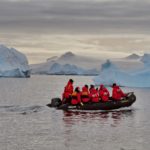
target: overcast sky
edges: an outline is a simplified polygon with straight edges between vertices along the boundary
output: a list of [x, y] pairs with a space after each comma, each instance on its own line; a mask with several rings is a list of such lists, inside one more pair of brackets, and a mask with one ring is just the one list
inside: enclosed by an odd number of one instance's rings
[[[150, 20], [150, 4], [149, 0], [0, 0], [0, 42], [18, 49], [23, 52], [33, 57], [37, 58], [39, 53], [43, 53], [43, 59], [45, 54], [50, 56], [54, 54], [61, 53], [65, 51], [72, 50], [75, 52], [84, 51], [85, 53], [87, 47], [88, 54], [90, 52], [90, 48], [95, 50], [95, 52], [102, 51], [111, 52], [117, 48], [117, 52], [121, 53], [138, 50], [140, 52], [144, 51], [149, 52], [149, 48]], [[124, 44], [128, 44], [126, 43], [130, 43], [129, 45], [124, 48]], [[101, 35], [108, 36], [103, 39]], [[88, 38], [84, 36], [88, 34]], [[94, 42], [98, 40], [98, 44]], [[138, 43], [138, 47], [134, 43]], [[119, 38], [122, 41], [118, 42]], [[117, 35], [117, 42], [115, 41]], [[89, 47], [89, 42], [89, 40], [91, 44]], [[117, 47], [119, 43], [120, 47]], [[125, 43], [123, 42], [125, 38]], [[75, 33], [75, 37], [73, 36]], [[130, 44], [133, 42], [134, 44]]]

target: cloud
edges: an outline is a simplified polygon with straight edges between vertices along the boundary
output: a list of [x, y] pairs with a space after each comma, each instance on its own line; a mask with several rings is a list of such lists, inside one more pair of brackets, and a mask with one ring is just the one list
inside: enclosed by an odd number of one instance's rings
[[0, 1], [0, 30], [11, 32], [15, 31], [16, 32], [32, 32], [37, 33], [35, 32], [42, 33], [67, 33], [65, 34], [73, 33], [82, 34], [91, 33], [89, 34], [96, 33], [116, 33], [120, 32], [137, 33], [149, 33], [150, 15], [149, 17], [150, 11], [150, 3], [145, 0], [142, 1], [138, 0], [128, 0], [124, 1], [120, 0], [96, 0], [92, 1], [86, 0], [69, 0], [71, 1], [65, 0], [33, 0], [7, 0], [3, 1]]
[[[120, 55], [123, 53], [133, 52], [138, 50], [140, 52], [149, 52], [150, 47], [149, 44], [150, 38], [148, 34], [150, 33], [149, 27], [150, 25], [150, 2], [147, 0], [79, 0], [0, 0], [0, 42], [9, 46], [16, 48], [29, 56], [31, 62], [36, 62], [36, 58], [41, 61], [45, 58], [49, 57], [52, 55], [57, 55], [66, 51], [71, 51], [79, 53], [83, 53], [89, 55], [101, 53], [112, 54], [112, 53]], [[127, 37], [122, 36], [126, 33]], [[133, 38], [132, 35], [136, 35]]]

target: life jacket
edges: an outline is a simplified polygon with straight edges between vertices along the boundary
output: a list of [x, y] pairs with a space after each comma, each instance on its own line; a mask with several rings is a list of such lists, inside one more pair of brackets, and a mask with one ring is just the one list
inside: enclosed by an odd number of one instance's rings
[[107, 102], [109, 99], [109, 93], [107, 89], [102, 89], [104, 90], [99, 91], [99, 94], [102, 101]]
[[88, 88], [84, 86], [82, 89], [81, 96], [81, 101], [84, 103], [86, 103], [90, 101], [90, 98]]
[[72, 105], [76, 105], [80, 103], [81, 102], [80, 93], [79, 93], [75, 91], [74, 91], [71, 96], [72, 96], [71, 103]]
[[103, 102], [107, 102], [109, 99], [109, 91], [102, 85], [101, 84], [99, 91], [99, 95], [101, 99]]
[[119, 86], [114, 86], [113, 89], [112, 94], [112, 98], [115, 100], [121, 100], [122, 97], [126, 96], [126, 94], [124, 94], [122, 90], [121, 90]]
[[94, 88], [91, 89], [90, 98], [92, 102], [99, 102], [99, 95], [98, 91]]

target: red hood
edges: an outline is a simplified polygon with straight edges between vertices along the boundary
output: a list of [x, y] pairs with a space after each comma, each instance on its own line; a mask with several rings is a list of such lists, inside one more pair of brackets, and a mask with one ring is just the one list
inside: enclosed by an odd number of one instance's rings
[[87, 87], [84, 86], [82, 89], [83, 92], [88, 91]]
[[112, 88], [119, 89], [119, 86], [115, 85], [117, 86], [115, 86]]
[[69, 81], [68, 81], [67, 85], [72, 85], [73, 83]]
[[98, 91], [94, 88], [93, 87], [90, 91], [91, 93], [95, 92], [94, 93]]
[[101, 86], [100, 84], [100, 89], [101, 91], [104, 87], [103, 83]]

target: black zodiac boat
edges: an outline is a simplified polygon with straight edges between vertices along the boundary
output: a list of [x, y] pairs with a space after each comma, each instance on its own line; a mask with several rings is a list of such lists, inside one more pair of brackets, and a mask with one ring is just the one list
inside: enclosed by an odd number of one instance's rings
[[131, 93], [127, 93], [127, 96], [121, 100], [119, 101], [111, 101], [111, 100], [107, 102], [92, 103], [84, 104], [80, 106], [76, 106], [68, 104], [63, 104], [61, 103], [61, 99], [59, 98], [54, 98], [52, 99], [50, 104], [47, 104], [48, 107], [56, 107], [57, 109], [68, 110], [76, 109], [83, 110], [108, 110], [117, 109], [125, 107], [129, 107], [130, 106], [136, 101], [136, 97], [133, 92], [129, 92]]

